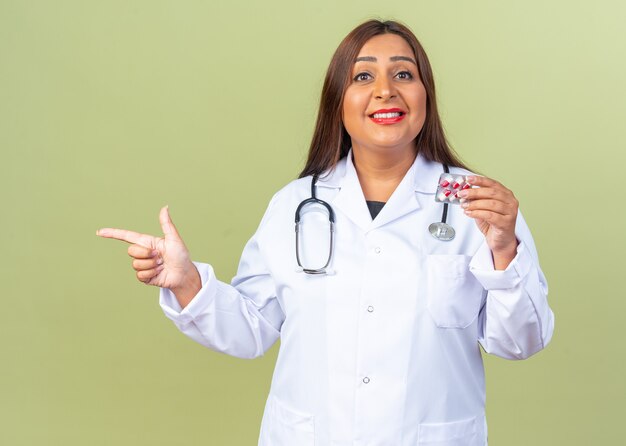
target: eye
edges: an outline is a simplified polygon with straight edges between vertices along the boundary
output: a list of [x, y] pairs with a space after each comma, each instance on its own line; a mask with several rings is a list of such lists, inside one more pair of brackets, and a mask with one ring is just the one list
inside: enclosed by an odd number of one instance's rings
[[365, 72], [361, 72], [355, 75], [352, 81], [358, 82], [362, 82], [371, 79], [371, 75], [369, 73]]
[[397, 74], [396, 76], [400, 79], [408, 80], [413, 79], [413, 75], [411, 72], [407, 71], [402, 71], [398, 73]]

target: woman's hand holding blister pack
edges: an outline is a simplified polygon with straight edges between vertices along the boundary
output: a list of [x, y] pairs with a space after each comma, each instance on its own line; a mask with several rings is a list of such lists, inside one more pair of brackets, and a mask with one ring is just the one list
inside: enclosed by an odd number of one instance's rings
[[474, 219], [479, 229], [485, 237], [486, 241], [492, 252], [496, 269], [505, 269], [516, 254], [518, 242], [515, 233], [515, 228], [519, 204], [512, 191], [507, 188], [497, 181], [486, 177], [476, 176], [468, 176], [468, 182], [472, 187], [458, 192], [465, 214]]
[[466, 215], [474, 219], [478, 227], [485, 237], [487, 243], [493, 253], [495, 269], [505, 269], [515, 256], [518, 243], [515, 233], [515, 227], [519, 204], [513, 193], [499, 182], [486, 177], [471, 175], [457, 175], [445, 173], [440, 176], [435, 200], [443, 203], [460, 204]]

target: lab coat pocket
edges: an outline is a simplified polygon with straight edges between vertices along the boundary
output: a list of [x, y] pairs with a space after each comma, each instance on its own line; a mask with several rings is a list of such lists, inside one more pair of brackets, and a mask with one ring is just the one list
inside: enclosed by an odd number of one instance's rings
[[469, 264], [472, 257], [464, 255], [429, 255], [426, 259], [426, 277], [427, 303], [428, 309], [436, 325], [442, 328], [464, 328], [470, 325], [477, 317], [482, 303], [483, 289], [480, 284], [469, 270]]
[[274, 396], [273, 398], [269, 434], [269, 445], [274, 446], [314, 446], [314, 415], [303, 413], [290, 408]]
[[446, 423], [426, 423], [418, 425], [418, 446], [479, 446], [479, 441], [476, 418]]

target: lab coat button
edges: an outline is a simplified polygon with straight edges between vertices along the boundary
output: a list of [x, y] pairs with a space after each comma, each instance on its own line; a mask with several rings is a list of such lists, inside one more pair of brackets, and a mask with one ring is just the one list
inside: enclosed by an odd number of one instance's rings
[[380, 254], [382, 250], [381, 249], [380, 247], [375, 247], [374, 251], [376, 254]]
[[372, 312], [374, 311], [374, 307], [372, 306], [368, 306], [367, 311], [371, 313]]
[[364, 383], [367, 384], [370, 382], [370, 378], [368, 377], [364, 377], [363, 380]]

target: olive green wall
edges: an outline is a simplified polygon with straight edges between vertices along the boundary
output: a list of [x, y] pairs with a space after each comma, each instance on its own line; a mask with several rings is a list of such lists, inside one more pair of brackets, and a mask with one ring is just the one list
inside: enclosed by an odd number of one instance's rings
[[324, 73], [334, 48], [350, 29], [368, 17], [398, 18], [408, 24], [422, 41], [434, 66], [442, 115], [451, 142], [471, 166], [502, 181], [515, 192], [533, 232], [551, 288], [549, 299], [556, 315], [556, 333], [549, 349], [522, 363], [486, 357], [490, 445], [613, 445], [623, 441], [626, 363], [622, 327], [626, 307], [623, 179], [626, 172], [623, 132], [626, 115], [626, 32], [626, 3], [619, 1], [371, 1], [170, 1], [0, 0], [0, 216], [0, 268], [3, 304], [0, 326], [0, 445], [253, 445], [256, 439], [277, 351], [276, 346], [263, 358], [249, 362], [210, 352], [181, 335], [159, 309], [156, 289], [136, 283], [124, 243], [96, 238], [95, 229], [108, 225], [158, 234], [158, 209], [166, 203], [196, 260], [212, 262], [222, 279], [230, 280], [245, 242], [252, 233], [272, 193], [297, 175], [306, 153]]

